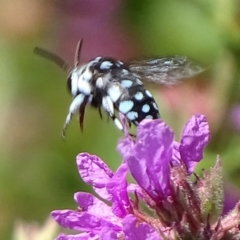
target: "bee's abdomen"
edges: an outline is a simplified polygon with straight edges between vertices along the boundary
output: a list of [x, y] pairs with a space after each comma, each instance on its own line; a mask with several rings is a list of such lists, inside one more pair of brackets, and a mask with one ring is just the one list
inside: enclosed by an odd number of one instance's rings
[[160, 118], [158, 107], [155, 101], [150, 92], [140, 85], [139, 85], [128, 89], [128, 91], [124, 92], [115, 104], [115, 105], [119, 112], [120, 112], [125, 115], [129, 122], [131, 122], [136, 125], [138, 125], [142, 120], [147, 119], [156, 119]]

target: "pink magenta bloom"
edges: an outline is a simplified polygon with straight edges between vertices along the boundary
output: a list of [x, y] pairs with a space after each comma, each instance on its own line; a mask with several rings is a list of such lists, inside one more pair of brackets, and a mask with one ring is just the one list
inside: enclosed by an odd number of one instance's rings
[[166, 124], [160, 120], [146, 120], [140, 123], [137, 132], [136, 140], [132, 140], [128, 136], [119, 142], [118, 149], [123, 158], [127, 163], [131, 174], [142, 189], [143, 188], [156, 202], [164, 199], [171, 194], [170, 179], [169, 177], [170, 173], [169, 165], [177, 165], [184, 162], [190, 176], [193, 171], [195, 166], [202, 158], [204, 148], [208, 142], [210, 134], [208, 125], [204, 116], [200, 115], [195, 115], [187, 122], [182, 132], [180, 142], [174, 141], [174, 134]]
[[[79, 192], [75, 193], [74, 198], [75, 201], [79, 207], [77, 211], [71, 210], [58, 210], [51, 213], [52, 217], [63, 227], [68, 228], [82, 232], [82, 233], [75, 235], [68, 235], [60, 234], [57, 239], [60, 240], [71, 239], [75, 239], [79, 240], [84, 239], [117, 239], [122, 236], [125, 236], [125, 239], [141, 240], [146, 239], [160, 239], [155, 230], [145, 223], [140, 223], [138, 227], [135, 226], [136, 218], [133, 214], [133, 210], [130, 201], [127, 190], [128, 185], [126, 179], [127, 170], [128, 170], [126, 163], [121, 164], [115, 173], [112, 172], [102, 160], [95, 156], [85, 153], [77, 155], [77, 164], [80, 175], [85, 182], [91, 185], [100, 198], [106, 201], [106, 203], [98, 198], [89, 193]], [[144, 234], [139, 232], [139, 231], [144, 232]]]
[[[210, 138], [209, 128], [204, 115], [195, 115], [188, 121], [183, 129], [179, 142], [174, 140], [174, 135], [171, 129], [161, 120], [144, 120], [138, 126], [136, 138], [132, 139], [125, 128], [125, 137], [120, 140], [117, 148], [124, 160], [115, 172], [111, 171], [101, 159], [87, 153], [82, 153], [77, 156], [77, 165], [80, 176], [87, 184], [91, 185], [98, 197], [89, 193], [81, 192], [75, 193], [74, 199], [78, 206], [78, 210], [56, 210], [50, 214], [62, 227], [74, 230], [79, 234], [71, 235], [60, 234], [56, 239], [61, 240], [119, 240], [144, 240], [207, 239], [218, 240], [225, 236], [229, 239], [239, 239], [240, 213], [240, 202], [226, 217], [221, 217], [222, 205], [222, 183], [221, 164], [218, 158], [210, 173], [204, 172], [202, 178], [196, 177], [196, 181], [192, 182], [189, 176], [193, 173], [195, 165], [203, 158], [203, 151]], [[126, 178], [127, 172], [131, 174], [136, 183], [128, 183]]]

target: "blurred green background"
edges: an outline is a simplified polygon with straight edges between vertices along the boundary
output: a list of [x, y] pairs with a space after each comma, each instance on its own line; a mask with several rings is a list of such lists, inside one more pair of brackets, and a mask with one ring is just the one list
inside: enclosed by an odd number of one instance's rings
[[[79, 39], [83, 37], [82, 61], [85, 62], [98, 55], [107, 55], [126, 61], [145, 56], [152, 57], [175, 54], [188, 56], [202, 63], [209, 70], [194, 79], [187, 80], [179, 85], [171, 87], [158, 86], [151, 89], [159, 105], [163, 119], [175, 130], [177, 139], [184, 124], [193, 114], [201, 113], [206, 115], [211, 128], [212, 138], [199, 169], [212, 167], [218, 153], [222, 161], [228, 186], [230, 202], [234, 202], [240, 195], [237, 190], [240, 185], [240, 103], [240, 2], [231, 0], [184, 0], [180, 1], [166, 0], [120, 0], [116, 1], [108, 0], [97, 1], [93, 0], [20, 0], [2, 0], [0, 7], [0, 130], [1, 141], [0, 156], [0, 239], [12, 239], [15, 222], [20, 219], [29, 222], [36, 221], [42, 224], [53, 209], [75, 208], [73, 197], [74, 192], [87, 189], [80, 179], [76, 167], [75, 158], [78, 153], [86, 151], [99, 156], [114, 170], [122, 160], [116, 151], [117, 141], [122, 135], [106, 117], [101, 121], [97, 111], [87, 108], [83, 134], [79, 129], [77, 117], [74, 118], [68, 129], [65, 141], [61, 139], [61, 132], [71, 98], [66, 89], [66, 74], [52, 63], [33, 54], [34, 47], [39, 46], [57, 54], [69, 64], [73, 63], [75, 48]], [[15, 239], [19, 239], [15, 234]]]

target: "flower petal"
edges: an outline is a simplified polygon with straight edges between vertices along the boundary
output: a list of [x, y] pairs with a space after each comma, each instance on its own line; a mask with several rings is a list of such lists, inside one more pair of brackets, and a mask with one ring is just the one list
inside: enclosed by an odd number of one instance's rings
[[138, 127], [138, 132], [136, 142], [131, 141], [128, 139], [121, 140], [119, 144], [118, 149], [126, 162], [132, 175], [138, 184], [156, 201], [166, 197], [169, 193], [170, 189], [169, 176], [169, 165], [172, 158], [172, 152], [173, 134], [166, 124], [159, 120], [143, 120]]
[[187, 168], [190, 175], [193, 171], [195, 166], [203, 157], [203, 151], [209, 140], [210, 136], [209, 126], [204, 115], [194, 115], [186, 124], [182, 132], [179, 150], [181, 156], [181, 160], [185, 162]]
[[75, 193], [74, 198], [80, 208], [79, 210], [83, 212], [84, 211], [95, 216], [115, 224], [116, 225], [120, 225], [120, 221], [112, 212], [112, 210], [110, 206], [109, 206], [105, 203], [89, 193], [81, 192], [77, 192], [79, 193]]
[[134, 148], [134, 141], [132, 141], [127, 135], [127, 137], [120, 139], [117, 145], [117, 150], [123, 158], [123, 162], [125, 162], [127, 157], [132, 155], [132, 152]]
[[180, 164], [181, 160], [181, 156], [179, 150], [179, 148], [180, 144], [178, 142], [174, 141], [173, 144], [172, 149], [173, 153], [172, 157], [172, 161], [171, 161], [174, 166], [176, 166]]
[[69, 210], [59, 210], [51, 212], [51, 215], [62, 227], [67, 228], [74, 229], [74, 230], [90, 232], [95, 233], [99, 233], [99, 232], [102, 228], [103, 227], [107, 226], [113, 229], [120, 230], [119, 226], [117, 226], [114, 224], [87, 212], [80, 212]]
[[66, 235], [61, 233], [55, 240], [90, 240], [91, 238], [89, 233], [82, 233], [74, 235]]
[[118, 232], [113, 231], [111, 228], [106, 227], [102, 228], [102, 229], [99, 235], [101, 237], [98, 239], [109, 240], [115, 240], [119, 239], [117, 233]]
[[151, 227], [146, 223], [137, 223], [136, 217], [133, 215], [128, 215], [124, 218], [123, 223], [123, 229], [125, 240], [161, 240], [161, 239], [158, 233]]
[[126, 180], [126, 176], [128, 168], [126, 163], [122, 163], [118, 169], [117, 170], [114, 176], [109, 182], [107, 185], [107, 189], [108, 191], [112, 196], [112, 210], [115, 215], [121, 218], [122, 218], [127, 215], [130, 211], [132, 212], [128, 195], [127, 188], [128, 185]]
[[108, 193], [106, 189], [106, 185], [111, 178], [113, 177], [113, 173], [108, 167], [101, 159], [94, 155], [91, 155], [87, 153], [82, 153], [77, 156], [77, 164], [80, 176], [86, 183], [92, 185], [96, 193], [103, 198], [110, 201], [111, 197]]

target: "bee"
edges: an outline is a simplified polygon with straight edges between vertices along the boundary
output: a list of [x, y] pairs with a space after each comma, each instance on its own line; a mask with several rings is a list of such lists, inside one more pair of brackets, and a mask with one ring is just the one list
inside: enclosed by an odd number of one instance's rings
[[143, 119], [159, 119], [160, 117], [158, 106], [151, 93], [143, 86], [143, 81], [151, 82], [159, 84], [170, 85], [175, 83], [182, 79], [192, 77], [203, 71], [202, 67], [194, 63], [184, 56], [170, 56], [153, 59], [142, 60], [138, 61], [126, 62], [110, 57], [97, 57], [86, 63], [80, 64], [80, 56], [82, 45], [82, 38], [77, 45], [74, 62], [74, 67], [70, 68], [60, 57], [51, 52], [38, 47], [34, 48], [34, 53], [39, 55], [52, 61], [63, 69], [68, 74], [67, 81], [67, 87], [73, 98], [69, 108], [62, 132], [62, 136], [65, 137], [66, 128], [69, 124], [74, 113], [79, 112], [79, 119], [80, 129], [83, 130], [84, 115], [86, 105], [90, 105], [98, 110], [101, 118], [102, 116], [101, 110], [104, 110], [108, 116], [112, 119], [118, 129], [123, 130], [123, 126], [120, 120], [116, 117], [115, 112], [120, 112], [125, 116], [129, 124], [133, 124], [137, 126]]

